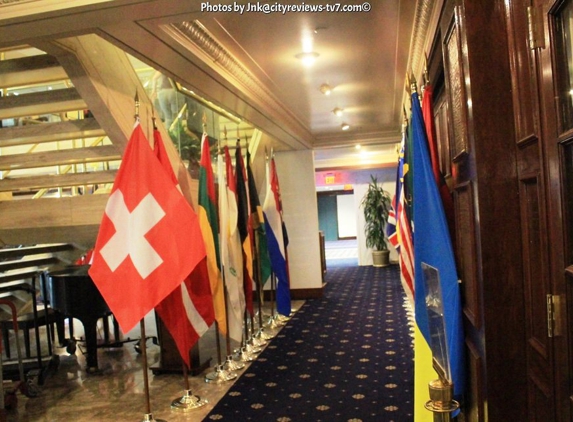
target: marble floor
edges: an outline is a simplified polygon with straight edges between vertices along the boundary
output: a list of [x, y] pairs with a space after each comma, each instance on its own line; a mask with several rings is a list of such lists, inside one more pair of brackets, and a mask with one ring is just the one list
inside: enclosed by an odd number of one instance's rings
[[[148, 405], [145, 392], [143, 354], [137, 351], [133, 342], [118, 348], [98, 348], [98, 363], [100, 374], [88, 374], [85, 369], [85, 356], [80, 342], [74, 355], [70, 355], [64, 347], [54, 347], [54, 353], [60, 358], [57, 367], [47, 371], [43, 384], [33, 383], [30, 391], [37, 395], [31, 398], [16, 390], [17, 407], [9, 410], [4, 421], [38, 422], [67, 421], [146, 421]], [[205, 382], [205, 375], [211, 372], [218, 359], [214, 327], [201, 339], [199, 349], [200, 361], [212, 363], [201, 374], [187, 377], [192, 394], [208, 401], [207, 405], [185, 413], [171, 411], [171, 403], [185, 393], [186, 381], [182, 374], [156, 374], [148, 370], [149, 404], [153, 419], [175, 422], [184, 421], [201, 421], [235, 381], [220, 383]], [[146, 350], [148, 368], [160, 363], [160, 347], [148, 339]], [[146, 333], [148, 337], [156, 335], [156, 325], [153, 312], [145, 318]], [[140, 332], [138, 327], [122, 337], [136, 339], [140, 337]], [[76, 321], [74, 336], [81, 336], [81, 325]], [[293, 301], [293, 310], [297, 311], [304, 302]], [[4, 384], [7, 391], [15, 384], [5, 379]], [[16, 356], [14, 347], [11, 341], [12, 357]], [[9, 367], [5, 359], [5, 368]]]
[[[59, 361], [47, 371], [42, 384], [33, 382], [30, 390], [35, 396], [30, 398], [19, 391], [6, 397], [10, 399], [16, 398], [16, 406], [8, 411], [4, 419], [0, 414], [0, 422], [48, 422], [71, 421], [75, 422], [100, 421], [110, 422], [125, 421], [146, 421], [148, 405], [145, 392], [144, 369], [160, 365], [160, 347], [148, 339], [146, 348], [147, 366], [143, 360], [143, 354], [134, 347], [137, 342], [130, 342], [118, 348], [98, 348], [98, 365], [100, 370], [99, 374], [87, 374], [85, 367], [85, 349], [80, 342], [75, 353], [70, 355], [65, 347], [53, 347], [53, 353], [59, 357], [51, 362]], [[224, 395], [234, 382], [214, 383], [205, 383], [205, 376], [211, 372], [218, 359], [214, 326], [199, 342], [199, 354], [201, 363], [210, 362], [208, 366], [201, 374], [187, 377], [192, 394], [208, 401], [206, 405], [186, 413], [171, 411], [171, 403], [182, 396], [186, 388], [186, 381], [182, 374], [155, 374], [148, 369], [149, 405], [153, 419], [174, 422], [202, 421], [212, 408]], [[356, 240], [349, 241], [327, 242], [326, 251], [328, 259], [354, 258], [356, 254]], [[154, 313], [150, 313], [145, 319], [146, 335], [152, 337], [157, 335]], [[138, 339], [140, 335], [139, 326], [125, 334], [122, 339]], [[74, 336], [79, 337], [83, 334], [81, 323], [74, 321]], [[5, 377], [4, 384], [6, 390], [10, 390], [15, 384]], [[292, 301], [293, 312], [298, 310], [304, 301]], [[16, 356], [13, 333], [11, 336], [11, 349], [12, 359]], [[42, 341], [43, 356], [49, 356], [46, 344]], [[4, 353], [4, 368], [11, 366]], [[225, 358], [225, 342], [222, 338], [223, 358]], [[31, 340], [34, 351], [34, 335]], [[101, 326], [99, 333], [103, 338]], [[268, 309], [263, 313], [270, 314]], [[239, 376], [242, 371], [236, 371]]]

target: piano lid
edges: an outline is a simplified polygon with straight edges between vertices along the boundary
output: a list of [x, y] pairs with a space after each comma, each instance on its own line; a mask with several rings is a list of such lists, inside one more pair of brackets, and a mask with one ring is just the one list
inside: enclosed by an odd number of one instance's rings
[[49, 272], [49, 277], [89, 277], [88, 271], [91, 265], [70, 265], [63, 269]]

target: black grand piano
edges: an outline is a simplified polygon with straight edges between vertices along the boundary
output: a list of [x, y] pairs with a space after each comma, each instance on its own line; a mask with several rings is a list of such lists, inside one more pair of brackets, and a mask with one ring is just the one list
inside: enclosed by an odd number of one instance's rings
[[[75, 318], [81, 321], [84, 327], [85, 339], [87, 351], [87, 373], [93, 373], [98, 371], [97, 350], [97, 321], [102, 317], [107, 323], [107, 317], [111, 315], [111, 311], [88, 273], [89, 265], [80, 265], [76, 266], [70, 266], [62, 270], [54, 271], [49, 273], [46, 282], [46, 294], [51, 306], [65, 316]], [[108, 325], [104, 324], [107, 342]], [[119, 330], [116, 325], [116, 341]]]

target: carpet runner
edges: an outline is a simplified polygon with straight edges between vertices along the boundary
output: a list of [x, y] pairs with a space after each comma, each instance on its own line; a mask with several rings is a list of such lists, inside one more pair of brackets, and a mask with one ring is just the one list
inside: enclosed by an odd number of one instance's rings
[[246, 421], [271, 422], [311, 421], [316, 422], [382, 422], [399, 422], [413, 420], [413, 345], [405, 298], [400, 283], [398, 266], [383, 267], [329, 266], [324, 296], [320, 299], [308, 300], [242, 375], [203, 421], [217, 421], [240, 422]]

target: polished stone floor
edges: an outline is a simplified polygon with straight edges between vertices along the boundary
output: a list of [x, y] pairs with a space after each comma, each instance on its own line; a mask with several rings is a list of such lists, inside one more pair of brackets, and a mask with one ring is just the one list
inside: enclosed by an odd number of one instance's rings
[[[83, 344], [79, 343], [74, 355], [70, 355], [64, 347], [54, 347], [53, 352], [59, 357], [57, 366], [47, 371], [43, 385], [32, 384], [31, 390], [37, 396], [29, 398], [18, 390], [14, 396], [17, 400], [16, 407], [7, 412], [6, 422], [74, 422], [93, 421], [118, 422], [131, 421], [135, 422], [147, 420], [147, 403], [145, 391], [143, 355], [136, 350], [135, 343], [128, 343], [118, 348], [98, 348], [98, 358], [99, 374], [88, 374], [85, 369], [85, 358]], [[171, 410], [171, 403], [185, 393], [186, 381], [182, 374], [155, 374], [148, 369], [149, 405], [154, 419], [175, 422], [202, 421], [212, 408], [235, 382], [205, 383], [205, 375], [212, 373], [218, 357], [214, 327], [200, 341], [199, 352], [201, 363], [210, 361], [211, 365], [198, 375], [187, 377], [192, 394], [208, 401], [207, 405], [186, 413], [182, 413]], [[355, 257], [356, 241], [330, 242], [327, 247], [328, 261]], [[160, 365], [160, 348], [149, 339], [146, 350], [148, 368]], [[146, 336], [157, 336], [154, 314], [150, 313], [145, 320]], [[139, 327], [124, 335], [123, 339], [136, 339], [140, 337]], [[74, 321], [74, 335], [79, 338], [82, 334], [81, 323]], [[294, 300], [291, 307], [296, 312], [304, 302]], [[11, 336], [11, 347], [12, 359], [16, 356], [13, 333]], [[5, 387], [8, 391], [14, 384], [5, 379]], [[42, 342], [44, 356], [49, 356], [45, 342]], [[9, 366], [4, 352], [4, 369]], [[223, 338], [223, 360], [225, 356], [225, 344]], [[34, 351], [34, 335], [31, 340]], [[270, 314], [268, 309], [263, 313]]]
[[[16, 391], [17, 407], [8, 411], [6, 421], [36, 422], [69, 421], [79, 422], [86, 421], [140, 421], [149, 420], [147, 415], [148, 404], [145, 393], [143, 354], [138, 352], [134, 346], [137, 343], [128, 343], [118, 348], [98, 348], [98, 358], [99, 374], [88, 374], [85, 369], [85, 357], [82, 344], [78, 342], [78, 347], [74, 355], [70, 355], [64, 347], [55, 347], [53, 352], [59, 356], [59, 363], [56, 367], [47, 371], [43, 385], [32, 384], [31, 393], [37, 393], [37, 397], [28, 397]], [[182, 421], [201, 421], [204, 417], [235, 381], [228, 381], [221, 383], [205, 382], [205, 375], [213, 372], [213, 366], [218, 362], [214, 327], [201, 339], [199, 349], [200, 360], [203, 364], [211, 357], [211, 365], [200, 374], [187, 377], [192, 394], [208, 401], [207, 405], [185, 413], [178, 412], [171, 410], [171, 403], [185, 393], [186, 381], [182, 374], [155, 374], [148, 369], [149, 404], [153, 419], [175, 422]], [[148, 368], [160, 363], [160, 347], [148, 339], [146, 350]], [[157, 335], [154, 314], [149, 314], [145, 320], [146, 333], [148, 337]], [[140, 337], [140, 332], [138, 327], [122, 337], [135, 339]], [[75, 336], [81, 336], [81, 323], [74, 322]], [[293, 301], [293, 311], [299, 309], [303, 301]], [[7, 391], [15, 384], [4, 381]], [[16, 356], [12, 340], [12, 357]], [[224, 360], [225, 349], [222, 355]]]

